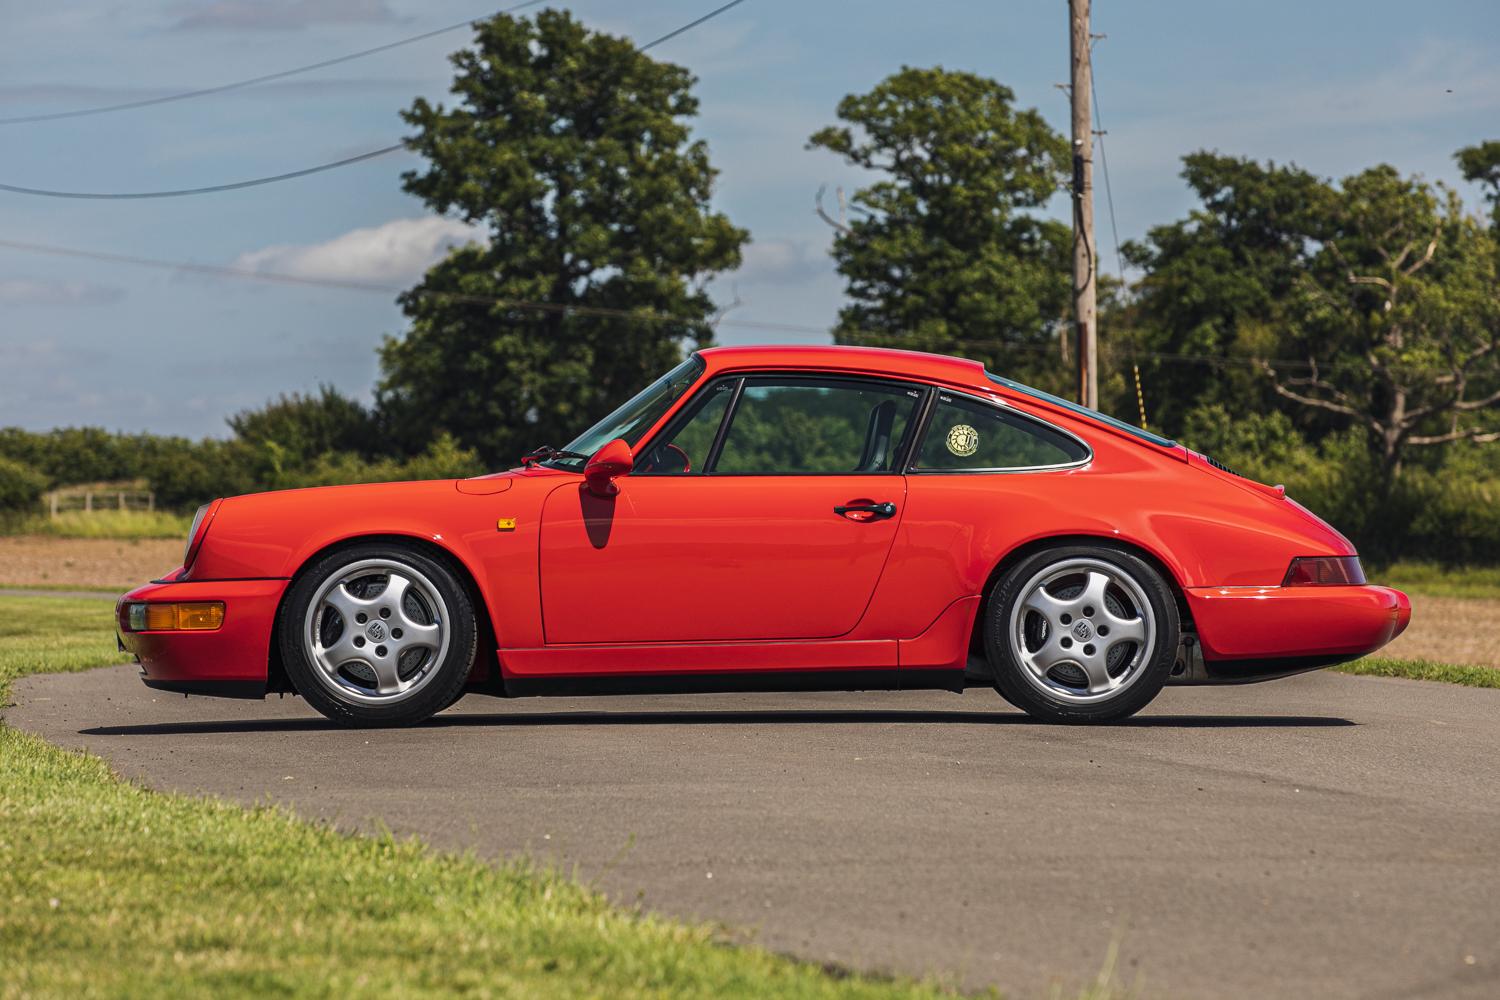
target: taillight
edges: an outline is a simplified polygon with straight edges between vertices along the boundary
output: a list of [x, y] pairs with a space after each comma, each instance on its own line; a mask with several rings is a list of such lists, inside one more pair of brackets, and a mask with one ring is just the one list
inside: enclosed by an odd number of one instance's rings
[[1293, 557], [1282, 586], [1318, 586], [1361, 585], [1367, 582], [1357, 555], [1338, 557]]

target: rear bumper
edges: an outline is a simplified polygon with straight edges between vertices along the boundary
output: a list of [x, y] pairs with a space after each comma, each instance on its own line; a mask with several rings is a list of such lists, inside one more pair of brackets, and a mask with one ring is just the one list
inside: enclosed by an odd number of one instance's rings
[[255, 580], [152, 583], [132, 590], [119, 599], [116, 618], [118, 627], [119, 607], [127, 602], [178, 601], [222, 601], [225, 605], [224, 625], [217, 630], [198, 632], [184, 631], [132, 632], [118, 629], [121, 646], [138, 659], [144, 681], [151, 687], [175, 692], [225, 695], [235, 697], [259, 697], [265, 693], [270, 652], [269, 644], [275, 615], [288, 580]]
[[[1391, 588], [1363, 585], [1351, 586], [1193, 588], [1185, 591], [1204, 657], [1212, 669], [1217, 661], [1264, 661], [1273, 660], [1334, 663], [1375, 652], [1402, 632], [1410, 620], [1411, 608], [1407, 595]], [[1226, 672], [1233, 664], [1222, 663], [1218, 672]]]

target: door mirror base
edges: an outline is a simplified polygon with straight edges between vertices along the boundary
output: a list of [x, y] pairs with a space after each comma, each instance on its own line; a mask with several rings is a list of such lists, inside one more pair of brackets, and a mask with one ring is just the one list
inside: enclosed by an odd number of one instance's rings
[[586, 463], [584, 471], [585, 487], [596, 496], [610, 498], [618, 494], [619, 486], [612, 480], [629, 474], [633, 468], [633, 455], [627, 442], [622, 439], [614, 439], [601, 447]]

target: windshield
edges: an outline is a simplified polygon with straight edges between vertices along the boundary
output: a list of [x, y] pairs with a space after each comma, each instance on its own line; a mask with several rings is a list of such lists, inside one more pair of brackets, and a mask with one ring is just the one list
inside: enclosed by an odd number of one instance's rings
[[[655, 381], [567, 445], [563, 450], [591, 456], [612, 439], [622, 438], [634, 449], [643, 436], [702, 375], [707, 365], [695, 354]], [[558, 458], [550, 460], [545, 464], [560, 468], [579, 469], [587, 459]]]
[[1079, 416], [1104, 424], [1159, 446], [1167, 448], [1176, 447], [1176, 442], [1125, 422], [1116, 418], [1082, 406], [1073, 402], [987, 371], [986, 376], [992, 381], [1016, 392], [1049, 402]]

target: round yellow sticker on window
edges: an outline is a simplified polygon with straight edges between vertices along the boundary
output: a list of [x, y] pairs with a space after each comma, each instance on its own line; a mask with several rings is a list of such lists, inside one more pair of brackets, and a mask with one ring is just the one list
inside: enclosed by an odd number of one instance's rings
[[958, 457], [968, 457], [974, 455], [978, 448], [979, 439], [977, 432], [972, 426], [965, 424], [960, 424], [952, 427], [946, 438], [946, 445], [950, 453]]

